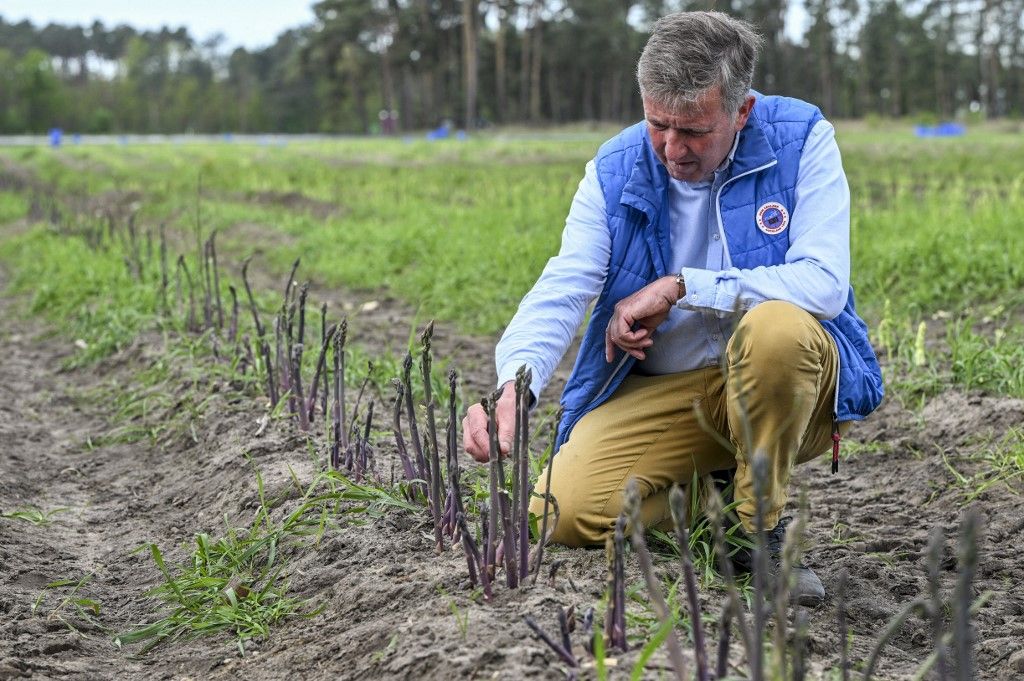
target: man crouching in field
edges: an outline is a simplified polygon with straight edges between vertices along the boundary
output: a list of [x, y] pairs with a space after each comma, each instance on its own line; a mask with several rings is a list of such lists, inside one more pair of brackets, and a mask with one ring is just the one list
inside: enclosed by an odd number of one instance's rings
[[[849, 286], [849, 192], [833, 130], [816, 107], [798, 100], [757, 94], [750, 90], [759, 38], [748, 24], [716, 12], [685, 12], [658, 20], [637, 65], [645, 119], [605, 143], [587, 166], [568, 215], [560, 249], [525, 298], [496, 348], [498, 385], [506, 387], [496, 409], [501, 450], [507, 451], [514, 420], [513, 374], [524, 364], [532, 370], [535, 401], [568, 347], [592, 301], [597, 300], [572, 373], [561, 398], [564, 407], [549, 491], [557, 498], [561, 516], [552, 541], [571, 546], [602, 545], [622, 508], [622, 492], [629, 477], [637, 478], [643, 497], [640, 516], [647, 527], [669, 519], [668, 492], [673, 483], [690, 481], [693, 475], [733, 469], [737, 514], [750, 534], [756, 525], [751, 453], [766, 455], [766, 542], [777, 570], [787, 518], [782, 518], [792, 467], [826, 452], [847, 425], [875, 410], [883, 394], [880, 370]], [[487, 420], [480, 405], [472, 406], [464, 421], [464, 447], [478, 462], [488, 459]], [[823, 585], [809, 568], [797, 569], [794, 596], [804, 605], [817, 605], [824, 597]], [[530, 510], [543, 514], [542, 502]]]

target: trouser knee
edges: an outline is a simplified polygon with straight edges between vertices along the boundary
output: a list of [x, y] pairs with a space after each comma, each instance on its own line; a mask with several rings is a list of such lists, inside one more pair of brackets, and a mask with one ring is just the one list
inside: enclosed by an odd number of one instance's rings
[[822, 356], [820, 323], [805, 311], [790, 303], [781, 301], [768, 301], [755, 307], [745, 314], [738, 324], [728, 344], [727, 355], [729, 369], [741, 368], [754, 373], [762, 381], [778, 380], [784, 383], [790, 375], [788, 369], [820, 364]]
[[[560, 481], [552, 479], [552, 496], [555, 502], [548, 505], [548, 532], [555, 522], [551, 542], [574, 548], [584, 547], [602, 543], [606, 529], [600, 521], [598, 513], [599, 509], [588, 499], [586, 494], [574, 489], [571, 481]], [[529, 511], [538, 518], [539, 529], [543, 522], [545, 502], [543, 498], [533, 497]], [[555, 509], [557, 504], [557, 524]]]

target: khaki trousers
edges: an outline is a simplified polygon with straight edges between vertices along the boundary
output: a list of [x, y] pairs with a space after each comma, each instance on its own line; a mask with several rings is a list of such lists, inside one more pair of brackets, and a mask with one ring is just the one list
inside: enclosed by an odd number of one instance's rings
[[[611, 398], [580, 420], [551, 463], [551, 490], [558, 503], [560, 516], [551, 541], [570, 546], [603, 544], [622, 509], [622, 493], [628, 479], [637, 478], [642, 495], [641, 518], [647, 528], [670, 520], [668, 493], [673, 483], [689, 483], [694, 475], [736, 468], [734, 495], [739, 504], [736, 510], [746, 530], [754, 530], [756, 510], [750, 452], [763, 452], [767, 460], [765, 529], [775, 527], [788, 499], [787, 490], [793, 465], [813, 458], [831, 448], [832, 414], [839, 357], [833, 340], [813, 316], [789, 303], [772, 301], [758, 305], [741, 317], [726, 349], [727, 372], [718, 367], [660, 376], [629, 375]], [[543, 500], [533, 498], [530, 510], [538, 516], [543, 515]], [[537, 490], [543, 492], [547, 477], [546, 469], [538, 479]]]

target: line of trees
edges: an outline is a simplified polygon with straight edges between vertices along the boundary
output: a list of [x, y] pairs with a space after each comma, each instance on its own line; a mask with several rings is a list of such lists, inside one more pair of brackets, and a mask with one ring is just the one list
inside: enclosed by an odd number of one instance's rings
[[626, 121], [641, 115], [632, 70], [653, 20], [675, 9], [719, 9], [755, 22], [767, 40], [754, 85], [761, 91], [791, 95], [814, 101], [833, 117], [898, 116], [945, 119], [971, 114], [992, 117], [1024, 115], [1024, 0], [804, 0], [804, 31], [786, 30], [790, 0], [356, 0], [322, 0], [313, 5], [316, 21], [281, 33], [273, 44], [260, 50], [224, 50], [221, 35], [199, 42], [185, 28], [144, 31], [96, 22], [88, 27], [0, 22], [0, 133], [41, 132], [55, 126], [79, 132], [369, 132], [379, 128], [402, 130], [428, 129], [446, 121], [468, 129], [487, 124], [545, 124], [587, 120]]

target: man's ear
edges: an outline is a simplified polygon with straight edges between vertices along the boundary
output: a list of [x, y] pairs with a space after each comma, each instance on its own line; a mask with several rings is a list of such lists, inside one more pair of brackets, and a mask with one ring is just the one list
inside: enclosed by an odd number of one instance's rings
[[735, 129], [738, 131], [742, 129], [746, 124], [755, 102], [755, 97], [752, 95], [748, 95], [738, 110]]

